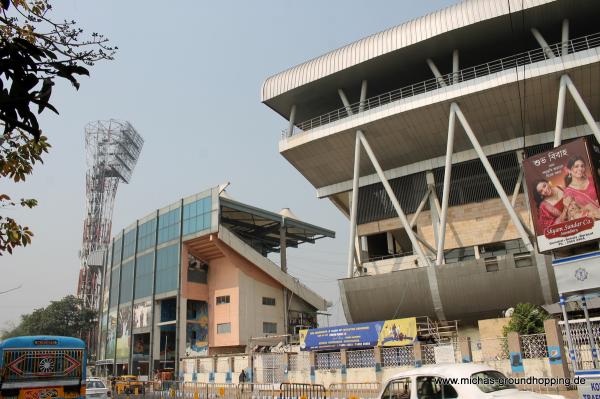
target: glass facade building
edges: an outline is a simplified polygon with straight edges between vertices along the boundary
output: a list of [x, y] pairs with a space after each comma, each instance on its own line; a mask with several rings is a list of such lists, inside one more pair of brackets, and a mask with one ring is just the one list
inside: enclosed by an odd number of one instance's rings
[[[114, 237], [111, 243], [105, 267], [105, 276], [100, 321], [98, 364], [105, 364], [110, 375], [129, 374], [151, 375], [152, 370], [175, 366], [177, 346], [176, 335], [179, 329], [188, 329], [196, 336], [202, 332], [182, 322], [180, 326], [176, 311], [179, 299], [182, 242], [187, 239], [212, 233], [218, 230], [218, 212], [217, 189], [211, 189], [176, 202], [152, 213], [130, 225]], [[206, 314], [206, 302], [200, 303], [188, 303], [193, 309], [194, 320], [199, 320], [201, 313]], [[153, 352], [153, 343], [159, 336], [161, 341]]]
[[[209, 350], [221, 353], [244, 351], [249, 338], [266, 333], [278, 335], [297, 326], [285, 326], [285, 303], [302, 313], [300, 320], [316, 319], [316, 310], [326, 310], [326, 301], [283, 271], [265, 256], [271, 252], [279, 252], [281, 230], [287, 229], [289, 247], [296, 247], [300, 243], [335, 235], [331, 231], [219, 196], [219, 187], [180, 200], [147, 215], [123, 229], [112, 240], [104, 268], [98, 351], [96, 365], [101, 376], [130, 374], [152, 377], [155, 369], [178, 368], [180, 356], [209, 356]], [[283, 298], [288, 291], [291, 297], [287, 303]], [[289, 311], [289, 321], [296, 321]], [[229, 298], [221, 304], [220, 297]]]

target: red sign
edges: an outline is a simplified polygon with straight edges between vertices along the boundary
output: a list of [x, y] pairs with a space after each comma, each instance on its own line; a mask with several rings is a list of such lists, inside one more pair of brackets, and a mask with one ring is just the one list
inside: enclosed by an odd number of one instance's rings
[[539, 251], [544, 252], [577, 245], [593, 240], [600, 239], [600, 202], [598, 198], [598, 174], [600, 170], [596, 162], [599, 158], [595, 151], [600, 152], [600, 148], [590, 146], [586, 139], [582, 138], [530, 157], [523, 161], [524, 170], [533, 222]]

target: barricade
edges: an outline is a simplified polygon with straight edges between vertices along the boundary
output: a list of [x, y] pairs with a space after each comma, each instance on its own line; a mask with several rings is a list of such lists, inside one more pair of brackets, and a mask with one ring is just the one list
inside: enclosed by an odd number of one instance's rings
[[[152, 397], [152, 392], [153, 390], [152, 383], [147, 382], [135, 381], [129, 381], [125, 382], [121, 381], [117, 383], [116, 382], [114, 387], [111, 386], [111, 390], [112, 394], [117, 398], [143, 397]], [[107, 386], [110, 386], [108, 383]]]
[[237, 399], [238, 388], [237, 384], [227, 384], [211, 383], [207, 385], [207, 395], [208, 393], [207, 399]]
[[243, 383], [242, 383], [238, 385], [239, 389], [240, 399], [273, 399], [279, 397], [279, 391], [275, 391], [275, 386], [272, 384]]
[[188, 382], [183, 383], [183, 397], [187, 399], [208, 399], [208, 385], [210, 385], [206, 383]]
[[155, 381], [153, 384], [153, 397], [156, 398], [166, 399], [179, 398], [184, 398], [184, 383], [177, 381]]
[[319, 384], [288, 383], [281, 383], [280, 388], [279, 399], [326, 399], [327, 395], [326, 390], [324, 386]]
[[381, 385], [378, 383], [335, 383], [329, 385], [327, 396], [332, 399], [373, 399], [378, 397]]

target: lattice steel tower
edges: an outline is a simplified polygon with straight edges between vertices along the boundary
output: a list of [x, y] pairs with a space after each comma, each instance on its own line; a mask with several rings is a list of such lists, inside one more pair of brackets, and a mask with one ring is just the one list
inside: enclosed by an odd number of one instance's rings
[[[81, 265], [78, 286], [78, 297], [83, 299], [85, 306], [98, 311], [99, 307], [102, 273], [102, 261], [93, 261], [104, 253], [110, 241], [113, 207], [115, 197], [119, 182], [128, 183], [130, 179], [143, 145], [143, 139], [129, 122], [110, 119], [106, 121], [97, 121], [89, 123], [85, 128], [85, 139], [87, 171], [86, 176], [86, 216], [84, 223], [82, 248], [80, 252]], [[93, 337], [89, 337], [88, 343], [94, 342]]]

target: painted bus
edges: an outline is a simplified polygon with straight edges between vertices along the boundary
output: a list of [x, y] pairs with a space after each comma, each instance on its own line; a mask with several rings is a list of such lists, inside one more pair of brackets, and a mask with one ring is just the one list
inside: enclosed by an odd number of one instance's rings
[[78, 338], [55, 336], [24, 336], [20, 337], [10, 338], [0, 342], [0, 399], [24, 399], [85, 398], [86, 374], [86, 354], [84, 342]]

